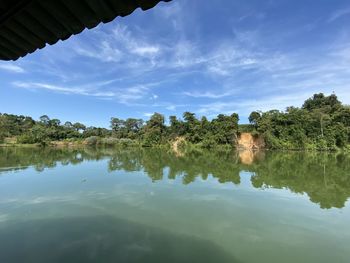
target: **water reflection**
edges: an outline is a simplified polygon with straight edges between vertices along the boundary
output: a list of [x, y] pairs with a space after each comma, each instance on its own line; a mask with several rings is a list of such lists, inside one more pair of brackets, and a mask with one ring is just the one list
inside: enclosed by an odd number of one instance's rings
[[319, 204], [321, 208], [342, 208], [350, 195], [350, 157], [343, 154], [317, 153], [300, 153], [262, 152], [225, 152], [193, 151], [180, 155], [176, 155], [170, 151], [155, 149], [99, 149], [89, 148], [79, 149], [0, 148], [0, 175], [8, 171], [25, 169], [31, 166], [38, 171], [42, 171], [46, 168], [51, 168], [59, 165], [75, 165], [84, 161], [108, 159], [108, 172], [119, 170], [130, 171], [143, 171], [155, 182], [164, 178], [174, 179], [180, 177], [184, 185], [192, 183], [198, 178], [205, 180], [210, 176], [214, 177], [221, 183], [232, 183], [238, 186], [241, 181], [240, 172], [247, 171], [251, 173], [251, 185], [256, 188], [267, 189], [265, 188], [288, 189], [294, 193], [306, 193], [312, 202]]
[[47, 219], [19, 222], [13, 222], [5, 227], [0, 226], [1, 262], [53, 263], [58, 262], [72, 263], [101, 262], [105, 263], [114, 262], [191, 262], [201, 262], [237, 262], [233, 257], [211, 241], [205, 240], [187, 235], [182, 235], [117, 218], [108, 216], [93, 216], [91, 217], [74, 217]]

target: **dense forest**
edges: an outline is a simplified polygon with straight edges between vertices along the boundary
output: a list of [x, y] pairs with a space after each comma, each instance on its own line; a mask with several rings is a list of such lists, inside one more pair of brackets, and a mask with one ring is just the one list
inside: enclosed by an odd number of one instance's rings
[[110, 122], [110, 129], [95, 127], [87, 127], [83, 124], [66, 121], [63, 125], [59, 119], [51, 119], [46, 115], [41, 116], [39, 121], [27, 116], [8, 114], [0, 114], [0, 142], [4, 142], [8, 137], [22, 144], [37, 144], [45, 145], [52, 141], [79, 141], [90, 145], [101, 144], [112, 145], [120, 143], [125, 144], [135, 144], [145, 146], [163, 145], [180, 137], [184, 138], [186, 142], [205, 148], [210, 148], [220, 145], [234, 146], [237, 138], [242, 131], [248, 131], [254, 135], [264, 138], [267, 148], [274, 149], [334, 150], [340, 148], [347, 148], [350, 143], [350, 107], [342, 104], [334, 93], [328, 97], [321, 93], [306, 100], [301, 108], [290, 106], [285, 111], [273, 110], [265, 112], [257, 111], [252, 112], [249, 117], [250, 125], [238, 125], [239, 117], [236, 113], [229, 115], [220, 114], [215, 118], [211, 120], [205, 117], [197, 118], [195, 114], [190, 112], [185, 112], [180, 120], [175, 116], [170, 116], [167, 124], [164, 115], [155, 112], [147, 122], [141, 119], [129, 118], [125, 120], [113, 117]]
[[170, 116], [170, 124], [166, 126], [164, 116], [158, 113], [154, 113], [147, 122], [140, 119], [129, 118], [125, 120], [117, 118], [111, 118], [111, 129], [92, 127], [87, 127], [80, 123], [76, 123], [66, 122], [62, 125], [59, 119], [51, 119], [46, 115], [41, 116], [37, 122], [30, 117], [7, 114], [0, 114], [0, 140], [3, 141], [7, 138], [11, 138], [15, 137], [17, 143], [28, 144], [38, 143], [42, 144], [46, 144], [51, 141], [72, 140], [83, 140], [87, 144], [109, 144], [111, 145], [119, 143], [128, 144], [139, 144], [143, 146], [147, 146], [162, 145], [180, 136], [184, 136], [189, 143], [197, 144], [199, 143], [204, 147], [210, 147], [216, 145], [233, 145], [238, 129], [238, 114], [233, 114], [229, 116], [220, 114], [214, 119], [210, 121], [203, 117], [200, 121], [196, 118], [194, 113], [186, 112], [182, 115], [184, 120], [178, 120], [176, 116]]
[[249, 117], [249, 121], [253, 126], [256, 133], [263, 136], [269, 149], [300, 149], [333, 150], [337, 148], [343, 148], [348, 146], [350, 142], [350, 107], [342, 104], [334, 93], [328, 97], [321, 93], [315, 94], [310, 98], [305, 101], [301, 108], [289, 107], [284, 112], [273, 110], [266, 112], [252, 112]]

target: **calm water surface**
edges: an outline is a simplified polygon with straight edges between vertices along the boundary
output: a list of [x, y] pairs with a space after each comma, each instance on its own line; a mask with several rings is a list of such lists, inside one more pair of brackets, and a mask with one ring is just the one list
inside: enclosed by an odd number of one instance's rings
[[76, 263], [87, 262], [257, 262], [350, 262], [350, 206], [348, 200], [350, 196], [350, 157], [341, 154], [265, 153], [241, 153], [195, 152], [177, 155], [164, 150], [146, 149], [117, 150], [113, 149], [60, 149], [0, 148], [0, 262], [6, 263], [19, 262], [72, 262]]

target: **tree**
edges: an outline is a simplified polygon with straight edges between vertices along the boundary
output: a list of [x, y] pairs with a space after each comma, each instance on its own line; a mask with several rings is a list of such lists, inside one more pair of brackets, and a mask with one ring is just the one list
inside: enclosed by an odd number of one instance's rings
[[73, 127], [73, 126], [72, 122], [68, 121], [67, 120], [64, 124], [64, 127], [67, 129], [72, 129]]
[[130, 132], [135, 133], [139, 132], [143, 125], [143, 121], [142, 119], [128, 118], [125, 122], [125, 127], [128, 133]]
[[150, 118], [150, 120], [146, 122], [146, 124], [144, 127], [144, 133], [143, 137], [145, 146], [149, 146], [154, 145], [161, 144], [163, 141], [166, 129], [164, 116], [158, 113], [154, 113]]
[[43, 116], [39, 116], [41, 117], [39, 118], [41, 123], [47, 126], [48, 125], [49, 125], [50, 118], [46, 115], [41, 115]]
[[121, 119], [113, 117], [112, 116], [110, 123], [111, 123], [110, 126], [116, 136], [116, 137], [121, 138], [125, 137], [126, 132], [125, 131], [125, 121]]
[[197, 143], [201, 141], [200, 134], [200, 123], [196, 117], [194, 113], [188, 112], [184, 112], [183, 115], [184, 120], [184, 124], [185, 134], [188, 140], [193, 143]]
[[57, 127], [56, 128], [60, 126], [61, 121], [58, 119], [52, 119], [48, 121], [48, 125], [53, 127]]
[[[335, 94], [326, 97], [323, 93], [319, 93], [306, 100], [301, 108], [292, 107], [288, 107], [286, 112], [282, 112], [274, 110], [262, 113], [261, 117], [257, 122], [257, 129], [265, 138], [267, 145], [271, 148], [277, 148], [298, 149], [309, 148], [323, 150], [335, 149], [335, 147], [343, 147], [350, 142], [349, 123], [350, 111], [348, 107], [342, 105]], [[252, 112], [251, 117], [252, 120], [256, 119], [255, 113]]]
[[86, 126], [84, 124], [77, 122], [73, 124], [73, 126], [77, 132], [82, 132], [86, 130]]
[[170, 116], [169, 119], [170, 124], [169, 131], [169, 135], [172, 139], [178, 136], [182, 136], [185, 135], [186, 131], [185, 124], [175, 116]]
[[315, 94], [310, 98], [305, 101], [302, 107], [304, 109], [311, 111], [315, 109], [319, 109], [321, 108], [325, 109], [327, 108], [332, 112], [341, 106], [341, 102], [340, 102], [335, 94], [329, 95], [331, 96], [326, 96], [322, 93], [317, 93], [319, 94]]
[[239, 119], [238, 114], [234, 113], [229, 116], [223, 114], [219, 114], [216, 118], [212, 120], [212, 127], [215, 138], [218, 144], [232, 144], [236, 141], [237, 137], [238, 127], [238, 123]]
[[258, 124], [258, 123], [261, 118], [261, 113], [256, 111], [253, 111], [249, 116], [248, 118], [249, 122], [255, 126], [256, 128]]

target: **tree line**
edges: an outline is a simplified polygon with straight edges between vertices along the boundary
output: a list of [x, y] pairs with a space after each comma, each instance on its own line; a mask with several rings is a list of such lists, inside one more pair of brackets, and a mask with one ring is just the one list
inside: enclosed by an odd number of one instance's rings
[[286, 111], [273, 110], [265, 112], [254, 111], [249, 115], [249, 120], [252, 125], [252, 130], [257, 134], [264, 137], [268, 148], [273, 149], [300, 149], [333, 150], [337, 148], [342, 148], [347, 147], [350, 143], [350, 107], [341, 103], [335, 94], [326, 97], [323, 93], [315, 94], [304, 102], [301, 108], [293, 107], [287, 107]]
[[95, 127], [87, 127], [83, 124], [79, 123], [73, 123], [68, 121], [62, 124], [60, 120], [56, 119], [51, 119], [46, 115], [41, 116], [38, 121], [28, 116], [9, 114], [0, 114], [0, 141], [7, 137], [16, 137], [18, 143], [30, 144], [75, 139], [85, 139], [92, 144], [97, 143], [100, 138], [105, 138], [104, 142], [111, 143], [122, 139], [132, 141], [136, 141], [144, 146], [162, 145], [180, 136], [185, 137], [188, 142], [195, 144], [201, 144], [205, 147], [218, 144], [233, 144], [238, 130], [238, 114], [227, 115], [220, 114], [210, 122], [205, 116], [198, 120], [193, 112], [184, 112], [182, 121], [175, 116], [170, 116], [168, 125], [166, 125], [164, 114], [154, 113], [149, 120], [145, 121], [141, 119], [129, 118], [125, 120], [113, 117], [110, 122], [110, 129]]
[[146, 123], [140, 119], [134, 119], [130, 118], [125, 120], [114, 118], [111, 119], [112, 134], [118, 138], [126, 138], [133, 139], [140, 138], [144, 146], [151, 146], [155, 144], [163, 144], [179, 137], [185, 137], [188, 142], [195, 144], [200, 144], [204, 147], [209, 147], [210, 145], [223, 144], [233, 144], [236, 138], [236, 135], [238, 131], [238, 123], [239, 119], [238, 114], [234, 113], [230, 115], [219, 114], [218, 116], [210, 121], [205, 116], [198, 120], [193, 112], [185, 112], [183, 115], [183, 120], [179, 119], [175, 116], [170, 116], [168, 125], [165, 124], [165, 119], [163, 115], [155, 112]]
[[238, 125], [239, 117], [236, 113], [230, 115], [220, 114], [211, 120], [204, 116], [199, 118], [192, 112], [184, 112], [181, 119], [174, 116], [169, 117], [167, 124], [164, 115], [155, 112], [147, 121], [134, 118], [123, 119], [112, 117], [110, 123], [110, 129], [95, 127], [87, 127], [81, 123], [73, 123], [68, 121], [63, 123], [57, 119], [50, 119], [47, 115], [43, 115], [37, 120], [27, 116], [10, 114], [0, 114], [0, 143], [7, 137], [15, 137], [18, 143], [43, 143], [51, 141], [72, 140], [85, 140], [91, 144], [95, 144], [102, 140], [108, 144], [123, 140], [135, 142], [144, 146], [163, 145], [181, 136], [189, 143], [199, 145], [204, 148], [210, 148], [219, 145], [234, 145], [240, 132], [248, 131], [264, 139], [268, 148], [275, 149], [303, 149], [330, 150], [347, 147], [350, 143], [350, 107], [342, 104], [334, 93], [329, 96], [319, 93], [306, 100], [301, 108], [290, 106], [285, 111], [271, 110], [266, 112], [254, 111], [249, 116], [250, 125]]

